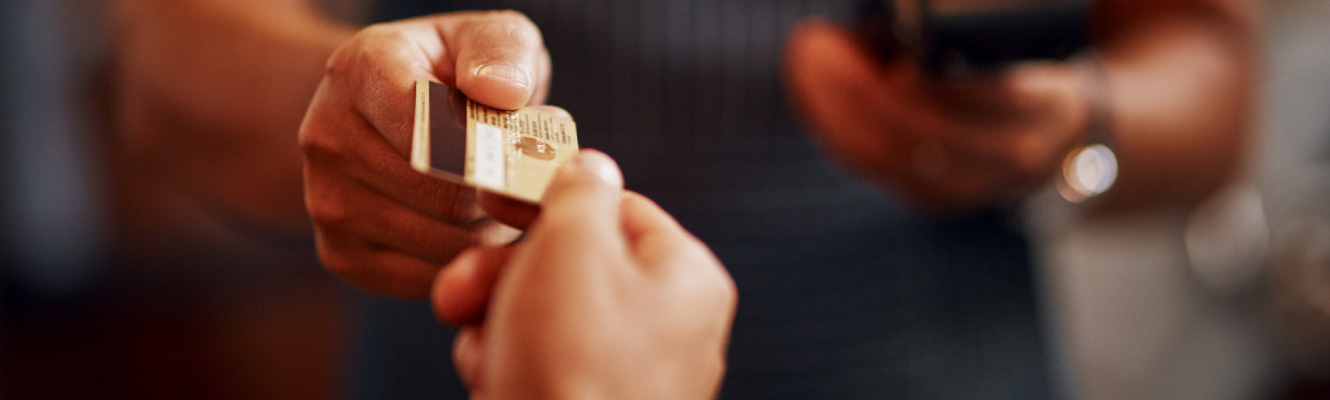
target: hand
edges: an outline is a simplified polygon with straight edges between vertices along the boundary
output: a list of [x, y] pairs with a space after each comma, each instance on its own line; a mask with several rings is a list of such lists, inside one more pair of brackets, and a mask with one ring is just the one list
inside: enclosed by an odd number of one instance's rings
[[898, 191], [908, 203], [925, 212], [944, 213], [981, 208], [1016, 199], [1053, 176], [1064, 156], [1087, 139], [1088, 102], [1085, 92], [1089, 69], [1077, 63], [1048, 63], [1019, 66], [987, 76], [944, 79], [923, 74], [911, 60], [895, 60], [884, 66], [850, 33], [828, 23], [813, 20], [802, 24], [791, 33], [786, 60], [787, 79], [795, 102], [824, 148], [833, 156], [885, 187]]
[[543, 209], [522, 241], [511, 247], [490, 247], [466, 251], [442, 271], [435, 283], [432, 300], [436, 313], [444, 320], [464, 325], [453, 348], [458, 371], [476, 399], [547, 398], [714, 398], [724, 372], [724, 357], [737, 297], [733, 281], [707, 248], [652, 202], [639, 195], [622, 191], [622, 178], [613, 162], [601, 153], [585, 152], [560, 170], [543, 198]]
[[513, 240], [518, 233], [484, 216], [477, 204], [474, 190], [413, 171], [407, 162], [414, 109], [414, 80], [425, 77], [457, 88], [475, 100], [496, 108], [509, 109], [542, 102], [549, 82], [549, 59], [538, 30], [528, 18], [513, 11], [443, 14], [371, 26], [359, 32], [333, 54], [300, 129], [300, 143], [304, 153], [305, 202], [315, 227], [319, 257], [328, 269], [368, 291], [405, 297], [425, 297], [439, 266], [449, 262], [458, 252], [473, 245], [500, 243]]

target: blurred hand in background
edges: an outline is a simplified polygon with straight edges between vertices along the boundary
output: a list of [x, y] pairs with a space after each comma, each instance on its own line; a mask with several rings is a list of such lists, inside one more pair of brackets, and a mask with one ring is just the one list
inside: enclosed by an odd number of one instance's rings
[[[848, 30], [815, 19], [806, 21], [790, 35], [785, 61], [787, 82], [797, 107], [829, 155], [904, 198], [917, 209], [937, 214], [987, 208], [1012, 202], [1054, 177], [1066, 155], [1088, 142], [1092, 114], [1104, 113], [1113, 132], [1120, 175], [1103, 203], [1112, 209], [1196, 202], [1229, 180], [1241, 164], [1254, 120], [1254, 100], [1257, 14], [1255, 2], [1234, 0], [1176, 1], [1126, 1], [1094, 1], [1091, 41], [1103, 60], [1102, 78], [1092, 62], [1039, 62], [963, 77], [942, 77], [922, 71], [908, 56], [882, 61]], [[1094, 97], [1104, 95], [1102, 110], [1095, 110]]]

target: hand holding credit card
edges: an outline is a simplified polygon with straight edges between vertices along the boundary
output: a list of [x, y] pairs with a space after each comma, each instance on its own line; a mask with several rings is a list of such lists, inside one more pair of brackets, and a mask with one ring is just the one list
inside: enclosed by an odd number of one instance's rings
[[495, 109], [466, 98], [460, 91], [441, 84], [421, 79], [416, 83], [416, 106], [410, 164], [418, 171], [471, 186], [481, 188], [529, 203], [538, 203], [550, 181], [559, 167], [578, 153], [578, 147], [575, 124], [572, 120], [533, 108], [524, 108], [512, 111]]

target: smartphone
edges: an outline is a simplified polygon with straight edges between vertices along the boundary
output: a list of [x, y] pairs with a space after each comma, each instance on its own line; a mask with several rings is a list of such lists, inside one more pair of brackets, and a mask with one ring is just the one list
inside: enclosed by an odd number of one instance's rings
[[1014, 63], [1033, 60], [1063, 60], [1083, 50], [1087, 45], [1089, 18], [1092, 4], [1091, 0], [867, 0], [861, 6], [857, 30], [860, 36], [885, 60], [897, 57], [913, 57], [924, 69], [941, 74], [961, 74], [997, 68]]

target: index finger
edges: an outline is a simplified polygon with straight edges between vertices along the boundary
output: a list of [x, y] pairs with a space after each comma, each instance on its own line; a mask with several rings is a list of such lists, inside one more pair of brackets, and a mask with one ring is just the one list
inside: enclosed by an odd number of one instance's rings
[[634, 192], [625, 192], [620, 208], [621, 225], [631, 252], [641, 259], [655, 261], [678, 255], [681, 250], [705, 247], [702, 242], [689, 233], [672, 217], [655, 203], [647, 198]]

